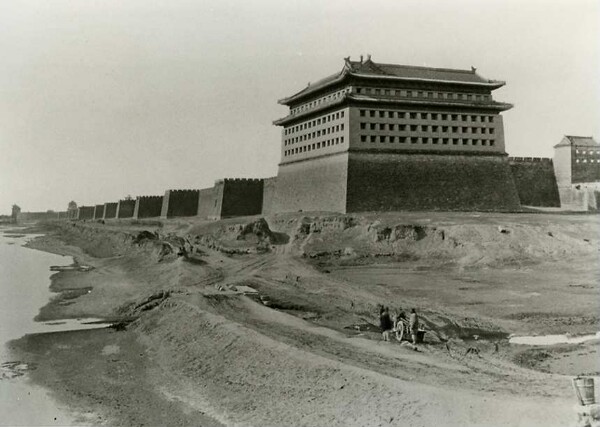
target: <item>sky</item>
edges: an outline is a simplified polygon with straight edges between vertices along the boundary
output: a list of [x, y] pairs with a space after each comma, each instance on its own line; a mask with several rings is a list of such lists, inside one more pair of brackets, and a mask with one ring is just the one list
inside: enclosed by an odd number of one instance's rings
[[6, 0], [0, 2], [0, 213], [8, 214], [14, 202], [26, 211], [65, 210], [70, 199], [82, 206], [114, 201], [126, 196], [159, 195], [168, 189], [205, 188], [224, 177], [267, 177], [276, 175], [280, 154], [281, 129], [271, 123], [288, 113], [276, 100], [295, 93], [311, 82], [341, 70], [344, 57], [371, 54], [374, 62], [467, 69], [474, 65], [482, 76], [508, 82], [493, 94], [496, 100], [512, 103], [514, 108], [504, 113], [506, 151], [513, 156], [553, 156], [553, 147], [566, 134], [600, 137], [600, 0], [297, 0], [209, 1], [163, 0]]

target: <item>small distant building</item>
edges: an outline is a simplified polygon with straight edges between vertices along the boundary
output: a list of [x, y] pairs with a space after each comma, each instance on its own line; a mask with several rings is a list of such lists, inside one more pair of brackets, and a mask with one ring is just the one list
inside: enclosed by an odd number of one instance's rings
[[76, 201], [72, 201], [68, 203], [67, 214], [67, 218], [70, 219], [74, 220], [78, 219], [78, 207]]
[[566, 135], [554, 148], [554, 169], [562, 207], [579, 210], [600, 209], [600, 144], [590, 136], [578, 136]]

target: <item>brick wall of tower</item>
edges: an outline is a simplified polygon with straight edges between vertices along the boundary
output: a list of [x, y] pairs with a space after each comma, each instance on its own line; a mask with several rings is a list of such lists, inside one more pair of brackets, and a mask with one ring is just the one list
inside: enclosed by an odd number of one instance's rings
[[302, 161], [280, 165], [276, 180], [268, 184], [268, 191], [275, 194], [266, 205], [267, 213], [278, 212], [319, 211], [328, 211], [345, 213], [348, 163], [348, 153], [340, 153], [332, 155], [315, 158], [308, 161]]
[[136, 219], [160, 217], [163, 201], [163, 196], [140, 196], [136, 198], [133, 218]]
[[350, 150], [386, 151], [433, 151], [493, 153], [504, 153], [504, 136], [502, 116], [485, 110], [453, 110], [437, 106], [377, 106], [362, 106], [350, 108]]
[[349, 155], [347, 212], [415, 210], [470, 210], [493, 211], [515, 211], [520, 209], [519, 200], [507, 159], [503, 156], [410, 154], [391, 153], [381, 154], [356, 152]]
[[281, 163], [287, 163], [317, 157], [347, 150], [349, 145], [349, 108], [340, 108], [332, 110], [326, 110], [318, 114], [299, 120], [292, 125], [282, 128]]
[[600, 147], [573, 146], [571, 149], [571, 159], [572, 183], [585, 183], [600, 182]]
[[560, 200], [557, 182], [554, 171], [552, 159], [548, 158], [514, 157], [510, 157], [509, 161], [513, 178], [519, 197], [521, 205], [531, 206], [552, 207], [560, 207]]

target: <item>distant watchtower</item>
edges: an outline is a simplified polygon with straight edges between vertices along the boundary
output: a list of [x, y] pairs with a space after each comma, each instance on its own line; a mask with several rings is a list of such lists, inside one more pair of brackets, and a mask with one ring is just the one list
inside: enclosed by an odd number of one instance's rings
[[587, 208], [598, 209], [600, 204], [598, 193], [600, 189], [600, 144], [591, 137], [566, 135], [554, 148], [554, 168], [562, 206], [567, 207], [589, 209]]
[[345, 212], [380, 210], [437, 209], [452, 210], [511, 210], [519, 208], [519, 201], [505, 154], [503, 123], [500, 113], [511, 108], [510, 104], [494, 101], [491, 93], [506, 83], [483, 78], [474, 70], [458, 70], [376, 63], [369, 57], [356, 62], [346, 58], [341, 71], [309, 85], [297, 93], [278, 102], [289, 107], [289, 114], [273, 123], [282, 127], [281, 159], [276, 184], [276, 196], [269, 210], [276, 211], [319, 210]]
[[18, 205], [14, 204], [12, 207], [11, 216], [13, 224], [18, 222], [18, 218], [21, 211], [21, 209]]

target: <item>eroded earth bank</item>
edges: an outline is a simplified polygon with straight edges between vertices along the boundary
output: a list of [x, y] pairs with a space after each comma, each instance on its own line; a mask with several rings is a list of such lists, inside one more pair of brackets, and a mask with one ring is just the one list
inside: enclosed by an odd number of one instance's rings
[[[17, 359], [37, 364], [38, 369], [29, 374], [32, 381], [50, 388], [58, 399], [79, 414], [78, 423], [116, 425], [377, 426], [381, 425], [412, 426], [563, 426], [572, 423], [574, 399], [569, 378], [580, 373], [598, 375], [598, 341], [542, 347], [508, 344], [509, 335], [584, 334], [600, 331], [598, 287], [599, 217], [590, 215], [422, 213], [374, 215], [299, 214], [205, 222], [197, 220], [86, 222], [45, 224], [46, 235], [29, 243], [32, 248], [74, 256], [78, 265], [93, 267], [57, 272], [51, 279], [56, 298], [40, 310], [39, 320], [87, 317], [113, 319], [117, 326], [107, 329], [27, 336], [11, 344]], [[378, 331], [378, 303], [406, 312], [416, 307], [426, 328], [425, 341], [416, 351], [407, 343], [383, 342]]]

